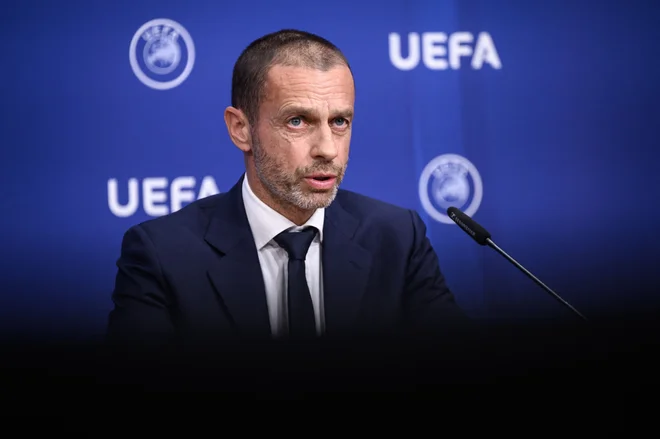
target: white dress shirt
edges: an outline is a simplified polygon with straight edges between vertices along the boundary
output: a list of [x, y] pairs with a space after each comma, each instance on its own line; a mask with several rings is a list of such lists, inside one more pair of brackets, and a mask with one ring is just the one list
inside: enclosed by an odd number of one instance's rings
[[243, 201], [256, 246], [263, 276], [272, 333], [276, 337], [287, 333], [288, 322], [287, 301], [287, 276], [288, 254], [272, 239], [282, 232], [289, 229], [293, 231], [301, 229], [306, 226], [315, 226], [319, 232], [311, 244], [306, 257], [305, 270], [315, 314], [317, 333], [322, 334], [324, 325], [321, 250], [321, 244], [323, 237], [324, 215], [324, 209], [318, 209], [304, 225], [299, 227], [260, 200], [251, 189], [246, 175], [244, 177], [242, 188]]

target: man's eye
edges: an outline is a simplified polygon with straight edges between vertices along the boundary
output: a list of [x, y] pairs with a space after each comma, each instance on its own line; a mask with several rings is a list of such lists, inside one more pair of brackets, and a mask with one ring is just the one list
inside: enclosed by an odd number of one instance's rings
[[348, 121], [344, 118], [340, 117], [334, 120], [335, 123], [341, 126], [341, 125], [345, 125], [347, 122]]
[[291, 119], [290, 118], [289, 122], [291, 125], [296, 126], [300, 126], [302, 123], [302, 118], [298, 117], [295, 117]]

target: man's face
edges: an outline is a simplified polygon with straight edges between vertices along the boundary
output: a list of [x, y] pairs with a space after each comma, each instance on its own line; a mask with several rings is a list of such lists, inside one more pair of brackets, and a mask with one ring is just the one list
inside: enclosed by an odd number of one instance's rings
[[260, 106], [257, 125], [252, 130], [254, 161], [256, 172], [261, 182], [276, 202], [306, 210], [311, 210], [327, 206], [334, 200], [339, 185], [343, 178], [347, 165], [352, 126], [355, 94], [352, 75], [346, 66], [338, 66], [328, 71], [297, 67], [275, 65], [269, 72], [266, 83], [265, 97]]

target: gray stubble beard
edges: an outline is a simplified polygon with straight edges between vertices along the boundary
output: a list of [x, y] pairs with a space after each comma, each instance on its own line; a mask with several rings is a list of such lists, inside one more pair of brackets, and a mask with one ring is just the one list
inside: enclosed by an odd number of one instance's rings
[[[347, 165], [342, 170], [335, 166], [323, 164], [317, 164], [305, 169], [297, 169], [293, 181], [281, 171], [285, 169], [265, 154], [264, 154], [257, 136], [252, 135], [253, 143], [252, 147], [256, 172], [262, 184], [273, 196], [276, 202], [292, 206], [305, 211], [309, 211], [328, 207], [336, 197], [339, 185], [343, 179]], [[314, 171], [331, 172], [338, 175], [337, 180], [330, 192], [313, 192], [310, 194], [323, 194], [322, 200], [305, 192], [302, 187], [302, 179], [304, 175]]]

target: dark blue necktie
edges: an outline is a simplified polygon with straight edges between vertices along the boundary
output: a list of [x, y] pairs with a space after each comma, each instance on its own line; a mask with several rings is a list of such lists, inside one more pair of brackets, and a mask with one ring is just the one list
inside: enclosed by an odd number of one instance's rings
[[313, 227], [308, 227], [298, 232], [283, 231], [273, 239], [287, 252], [289, 257], [288, 266], [288, 312], [289, 336], [299, 338], [308, 338], [316, 336], [315, 314], [305, 273], [305, 258], [310, 245], [317, 233], [317, 229]]

